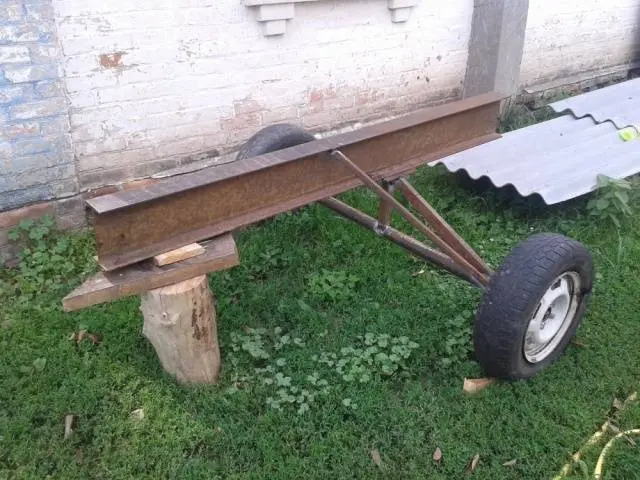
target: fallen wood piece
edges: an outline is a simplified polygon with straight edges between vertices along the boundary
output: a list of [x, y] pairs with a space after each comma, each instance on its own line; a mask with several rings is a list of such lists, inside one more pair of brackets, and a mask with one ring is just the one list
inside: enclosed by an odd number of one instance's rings
[[432, 456], [432, 459], [436, 462], [440, 462], [442, 458], [442, 450], [438, 447], [437, 447]]
[[139, 294], [146, 291], [180, 282], [201, 275], [211, 272], [230, 268], [239, 264], [239, 257], [232, 234], [225, 234], [201, 244], [206, 249], [204, 254], [169, 265], [161, 267], [156, 266], [151, 259], [110, 272], [101, 272], [91, 277], [64, 298], [62, 302], [65, 311], [72, 311], [124, 297]]
[[480, 454], [476, 453], [468, 463], [465, 472], [466, 475], [473, 473], [476, 469], [478, 465], [480, 458]]
[[73, 432], [74, 414], [69, 414], [65, 416], [64, 438], [66, 440], [71, 437], [71, 436]]
[[203, 246], [197, 243], [193, 243], [171, 251], [160, 254], [153, 257], [154, 264], [157, 266], [162, 266], [171, 264], [203, 254], [205, 250]]
[[475, 394], [496, 383], [496, 379], [491, 378], [487, 378], [469, 379], [465, 378], [463, 385], [463, 391], [468, 394]]
[[614, 437], [609, 440], [605, 445], [598, 459], [596, 466], [594, 470], [594, 480], [599, 480], [602, 478], [602, 474], [604, 466], [604, 461], [614, 442], [621, 437], [625, 437], [629, 439], [629, 435], [640, 435], [640, 429], [632, 429], [624, 432], [621, 432]]
[[217, 334], [213, 297], [205, 274], [185, 281], [146, 292], [141, 295], [141, 309], [144, 319], [143, 334], [152, 344], [165, 371], [183, 383], [216, 384], [220, 367], [220, 353]]

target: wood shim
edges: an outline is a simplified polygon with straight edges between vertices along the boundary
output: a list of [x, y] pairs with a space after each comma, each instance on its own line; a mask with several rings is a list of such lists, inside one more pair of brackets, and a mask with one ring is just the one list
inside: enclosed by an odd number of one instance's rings
[[191, 258], [205, 253], [205, 250], [203, 246], [197, 243], [193, 243], [171, 251], [160, 254], [153, 257], [154, 264], [157, 266], [162, 266], [167, 265]]
[[230, 268], [239, 264], [239, 258], [236, 246], [232, 234], [225, 234], [202, 243], [206, 253], [182, 261], [161, 267], [156, 266], [150, 258], [139, 263], [108, 272], [101, 272], [91, 277], [62, 300], [64, 311], [74, 311], [94, 305], [115, 300], [122, 297], [136, 295], [154, 289], [173, 284], [208, 273]]
[[496, 379], [492, 378], [479, 378], [473, 379], [465, 378], [463, 385], [463, 391], [467, 394], [473, 395], [478, 393], [488, 387], [496, 383]]

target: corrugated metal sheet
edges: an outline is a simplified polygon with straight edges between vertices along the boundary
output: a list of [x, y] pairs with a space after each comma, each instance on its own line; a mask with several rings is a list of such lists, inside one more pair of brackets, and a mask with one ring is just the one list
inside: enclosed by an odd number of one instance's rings
[[444, 164], [449, 171], [466, 170], [472, 178], [478, 179], [486, 175], [497, 188], [510, 184], [523, 196], [538, 193], [547, 204], [555, 204], [587, 193], [595, 188], [597, 175], [602, 174], [619, 179], [640, 172], [640, 140], [625, 142], [621, 140], [614, 124], [610, 122], [597, 123], [589, 116], [577, 120], [570, 114], [561, 117], [507, 133], [502, 138], [444, 158], [429, 165]]
[[550, 104], [550, 107], [559, 113], [569, 111], [577, 118], [590, 116], [598, 123], [609, 121], [619, 128], [640, 125], [640, 78], [638, 78], [599, 89]]

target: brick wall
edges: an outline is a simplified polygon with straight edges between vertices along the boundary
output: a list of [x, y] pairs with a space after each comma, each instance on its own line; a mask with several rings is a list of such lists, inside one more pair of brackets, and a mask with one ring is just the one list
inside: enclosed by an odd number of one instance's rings
[[0, 212], [35, 202], [73, 195], [77, 190], [77, 185], [69, 131], [68, 106], [63, 90], [61, 52], [57, 40], [52, 3], [46, 0], [1, 0], [0, 8]]
[[523, 85], [529, 87], [556, 81], [562, 81], [579, 74], [588, 77], [597, 75], [603, 72], [628, 65], [633, 61], [640, 61], [640, 0], [618, 0], [614, 1], [590, 0], [531, 0], [527, 22], [524, 51], [520, 78]]
[[431, 2], [418, 2], [406, 23], [392, 23], [388, 0], [327, 0], [295, 4], [295, 17], [288, 21], [284, 36], [266, 37], [255, 8], [246, 7], [241, 0], [181, 0], [111, 1], [55, 0], [58, 28], [65, 56], [66, 85], [71, 103], [72, 139], [82, 189], [144, 176], [195, 159], [201, 151], [214, 155], [232, 149], [264, 125], [285, 121], [296, 122], [317, 131], [372, 117], [381, 117], [429, 102], [457, 97], [464, 76], [473, 0], [440, 2], [437, 13]]
[[[10, 171], [0, 179], [1, 206], [16, 205], [74, 191], [72, 154], [81, 191], [142, 177], [208, 156], [231, 151], [262, 126], [288, 120], [318, 131], [372, 118], [379, 118], [427, 103], [457, 97], [465, 70], [473, 0], [442, 1], [437, 10], [431, 2], [418, 1], [406, 23], [392, 23], [389, 8], [394, 0], [324, 0], [295, 4], [295, 17], [287, 21], [285, 35], [265, 37], [258, 10], [239, 0], [146, 0], [134, 3], [128, 0], [52, 0], [63, 56], [58, 49], [49, 1], [7, 0], [2, 4], [3, 74], [1, 119], [11, 122], [0, 145], [0, 155], [12, 156]], [[640, 0], [621, 0], [611, 7], [600, 0], [538, 0], [531, 2], [522, 73], [522, 85], [532, 85], [587, 69], [624, 63], [633, 55]], [[71, 142], [66, 130], [65, 108], [57, 80], [62, 68], [70, 111]]]

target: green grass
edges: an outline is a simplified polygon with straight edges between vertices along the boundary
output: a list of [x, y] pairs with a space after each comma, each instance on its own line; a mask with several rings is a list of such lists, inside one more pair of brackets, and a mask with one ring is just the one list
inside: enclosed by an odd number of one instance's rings
[[525, 105], [517, 103], [509, 106], [503, 114], [502, 121], [499, 130], [500, 133], [504, 133], [513, 130], [519, 129], [536, 123], [553, 119], [562, 115], [555, 113], [549, 106], [544, 106], [538, 109], [530, 109]]
[[[469, 330], [481, 292], [456, 278], [440, 272], [315, 204], [238, 234], [241, 266], [209, 276], [218, 306], [218, 326], [223, 358], [222, 376], [217, 386], [185, 388], [165, 376], [151, 346], [142, 338], [138, 298], [130, 298], [72, 313], [61, 312], [60, 298], [84, 278], [92, 251], [87, 236], [75, 237], [70, 255], [52, 260], [66, 266], [51, 286], [37, 279], [18, 279], [18, 273], [5, 270], [0, 318], [0, 478], [107, 478], [325, 479], [330, 478], [463, 478], [467, 462], [478, 452], [481, 461], [470, 479], [550, 479], [609, 415], [614, 397], [622, 398], [640, 387], [638, 296], [640, 289], [640, 218], [627, 218], [620, 230], [588, 216], [584, 198], [555, 208], [544, 207], [534, 199], [517, 200], [507, 192], [472, 192], [455, 183], [455, 177], [438, 169], [423, 169], [410, 180], [449, 222], [495, 267], [514, 245], [536, 231], [556, 231], [584, 241], [594, 256], [597, 269], [596, 289], [578, 337], [585, 347], [571, 346], [559, 362], [531, 381], [494, 385], [472, 398], [461, 393], [463, 377], [483, 375], [471, 356]], [[368, 383], [346, 382], [331, 367], [313, 360], [313, 356], [357, 345], [357, 336], [368, 333], [405, 337], [419, 344], [397, 374], [388, 379], [375, 373]], [[303, 415], [290, 408], [277, 411], [266, 404], [277, 388], [264, 383], [256, 367], [275, 364], [278, 357], [286, 363], [277, 369], [299, 386], [314, 372], [329, 383], [329, 393], [318, 395]], [[639, 451], [623, 441], [616, 444], [605, 465], [605, 479], [640, 479]], [[267, 329], [259, 339], [273, 356], [261, 363], [239, 348], [246, 327]], [[342, 196], [351, 203], [373, 213], [375, 204], [372, 194], [358, 189]], [[640, 428], [640, 406], [636, 401], [619, 418], [620, 428]], [[103, 335], [99, 346], [85, 340], [78, 346], [68, 337], [80, 328]], [[304, 346], [288, 345], [276, 352], [270, 343], [286, 334], [302, 339]], [[65, 415], [75, 415], [74, 434], [63, 440]], [[591, 449], [584, 460], [592, 471], [600, 449]], [[27, 298], [18, 296], [26, 284], [39, 286]], [[370, 455], [375, 448], [381, 455], [381, 467], [375, 465]], [[438, 464], [431, 459], [436, 447], [444, 454]], [[135, 409], [144, 409], [144, 419], [131, 416]], [[518, 463], [510, 468], [501, 465], [514, 458]]]
[[544, 104], [538, 108], [532, 108], [527, 105], [520, 103], [510, 103], [502, 114], [501, 121], [498, 131], [502, 133], [522, 128], [537, 123], [553, 119], [563, 115], [555, 112], [548, 104], [568, 98], [574, 94], [564, 90], [545, 95]]

